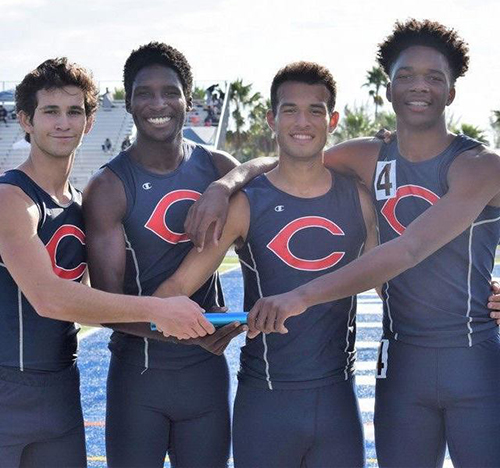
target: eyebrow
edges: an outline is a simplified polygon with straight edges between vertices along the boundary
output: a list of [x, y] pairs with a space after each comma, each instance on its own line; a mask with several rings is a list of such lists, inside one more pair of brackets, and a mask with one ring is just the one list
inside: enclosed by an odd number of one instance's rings
[[[47, 105], [40, 108], [42, 110], [59, 110], [60, 108], [60, 106], [56, 105]], [[84, 107], [82, 106], [77, 105], [73, 105], [69, 107], [72, 110], [79, 110], [84, 111]]]
[[[414, 69], [414, 67], [409, 66], [405, 66], [397, 69], [396, 72], [401, 71], [413, 71]], [[445, 76], [445, 74], [440, 70], [434, 69], [430, 69], [429, 72], [432, 73], [436, 73]]]

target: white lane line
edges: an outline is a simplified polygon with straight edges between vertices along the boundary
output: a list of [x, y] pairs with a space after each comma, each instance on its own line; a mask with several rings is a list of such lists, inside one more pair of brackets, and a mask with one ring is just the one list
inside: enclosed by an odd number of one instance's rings
[[377, 341], [356, 341], [356, 343], [355, 345], [357, 349], [367, 349], [365, 348], [372, 349], [377, 349], [379, 345], [379, 342]]
[[381, 330], [381, 323], [379, 322], [366, 322], [358, 321], [357, 324], [358, 329], [361, 328], [380, 328]]
[[367, 371], [372, 370], [370, 371], [375, 371], [376, 367], [376, 361], [356, 361], [356, 365], [355, 363], [356, 370], [361, 371]]

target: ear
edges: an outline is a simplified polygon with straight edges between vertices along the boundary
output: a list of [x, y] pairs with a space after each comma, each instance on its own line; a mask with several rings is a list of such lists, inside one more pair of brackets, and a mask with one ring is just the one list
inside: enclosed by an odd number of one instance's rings
[[447, 106], [451, 105], [455, 98], [456, 94], [456, 90], [454, 86], [450, 89], [448, 97], [446, 104], [446, 106]]
[[130, 105], [130, 100], [126, 97], [125, 101], [125, 105], [126, 111], [130, 114], [131, 114]]
[[87, 117], [87, 122], [84, 130], [84, 134], [88, 134], [91, 130], [92, 129], [95, 122], [95, 114], [91, 114], [93, 115]]
[[33, 132], [33, 127], [32, 120], [28, 115], [28, 114], [23, 111], [19, 111], [18, 114], [18, 119], [21, 126], [25, 132], [25, 133], [30, 134]]
[[266, 114], [266, 118], [268, 125], [273, 132], [275, 131], [275, 118], [274, 114], [272, 110], [268, 110]]
[[337, 126], [339, 119], [339, 113], [336, 111], [334, 111], [330, 117], [330, 119], [328, 129], [329, 133], [332, 133], [335, 129]]
[[391, 92], [391, 82], [389, 82], [386, 87], [386, 99], [390, 102], [392, 103]]
[[193, 101], [191, 97], [188, 101], [187, 99], [186, 108], [186, 112], [188, 112], [192, 110], [193, 108]]

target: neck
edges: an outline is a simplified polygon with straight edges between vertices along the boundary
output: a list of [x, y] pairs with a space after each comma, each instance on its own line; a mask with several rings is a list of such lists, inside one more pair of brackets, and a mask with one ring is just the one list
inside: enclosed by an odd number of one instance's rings
[[151, 140], [138, 135], [136, 140], [129, 150], [131, 157], [137, 162], [152, 172], [163, 173], [167, 173], [175, 170], [183, 159], [182, 140], [182, 136], [180, 133], [172, 142], [160, 142]]
[[454, 135], [448, 132], [444, 118], [439, 124], [430, 128], [416, 129], [414, 127], [410, 128], [405, 125], [398, 122], [397, 127], [397, 137], [400, 154], [410, 161], [420, 161], [429, 159], [439, 154], [446, 149], [453, 139]]
[[72, 198], [69, 189], [69, 177], [75, 156], [74, 152], [66, 158], [62, 157], [58, 158], [48, 156], [32, 147], [32, 150], [27, 160], [18, 167], [39, 185], [39, 186], [60, 203], [65, 204]]
[[290, 158], [285, 155], [280, 154], [278, 166], [268, 173], [269, 180], [277, 187], [281, 190], [295, 196], [305, 198], [311, 198], [323, 195], [331, 188], [332, 180], [330, 171], [323, 166], [323, 157], [322, 153], [317, 157], [306, 160], [298, 160], [294, 158]]

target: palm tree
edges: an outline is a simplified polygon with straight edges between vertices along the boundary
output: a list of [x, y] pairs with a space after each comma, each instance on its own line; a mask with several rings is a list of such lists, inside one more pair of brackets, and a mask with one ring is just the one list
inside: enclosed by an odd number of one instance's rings
[[465, 135], [478, 141], [486, 145], [490, 145], [487, 139], [484, 131], [478, 127], [471, 124], [463, 123], [459, 126], [455, 126], [450, 129], [454, 133], [459, 133]]
[[337, 129], [333, 136], [336, 143], [357, 137], [366, 136], [374, 134], [376, 130], [374, 122], [368, 113], [365, 106], [361, 106], [359, 107], [355, 106], [351, 109], [347, 104], [344, 109], [344, 115], [338, 126]]
[[234, 135], [234, 140], [236, 155], [241, 157], [242, 153], [242, 138], [243, 130], [246, 124], [246, 120], [249, 108], [261, 99], [261, 95], [258, 91], [252, 94], [252, 84], [244, 84], [242, 79], [240, 78], [230, 84], [229, 99], [233, 108], [232, 117], [235, 128]]
[[388, 83], [388, 79], [384, 72], [382, 68], [378, 66], [374, 66], [371, 70], [367, 71], [366, 77], [367, 81], [362, 86], [373, 88], [369, 90], [369, 94], [373, 99], [375, 106], [375, 120], [378, 116], [378, 110], [379, 106], [383, 106], [384, 102], [383, 98], [380, 94], [381, 87], [385, 87]]

